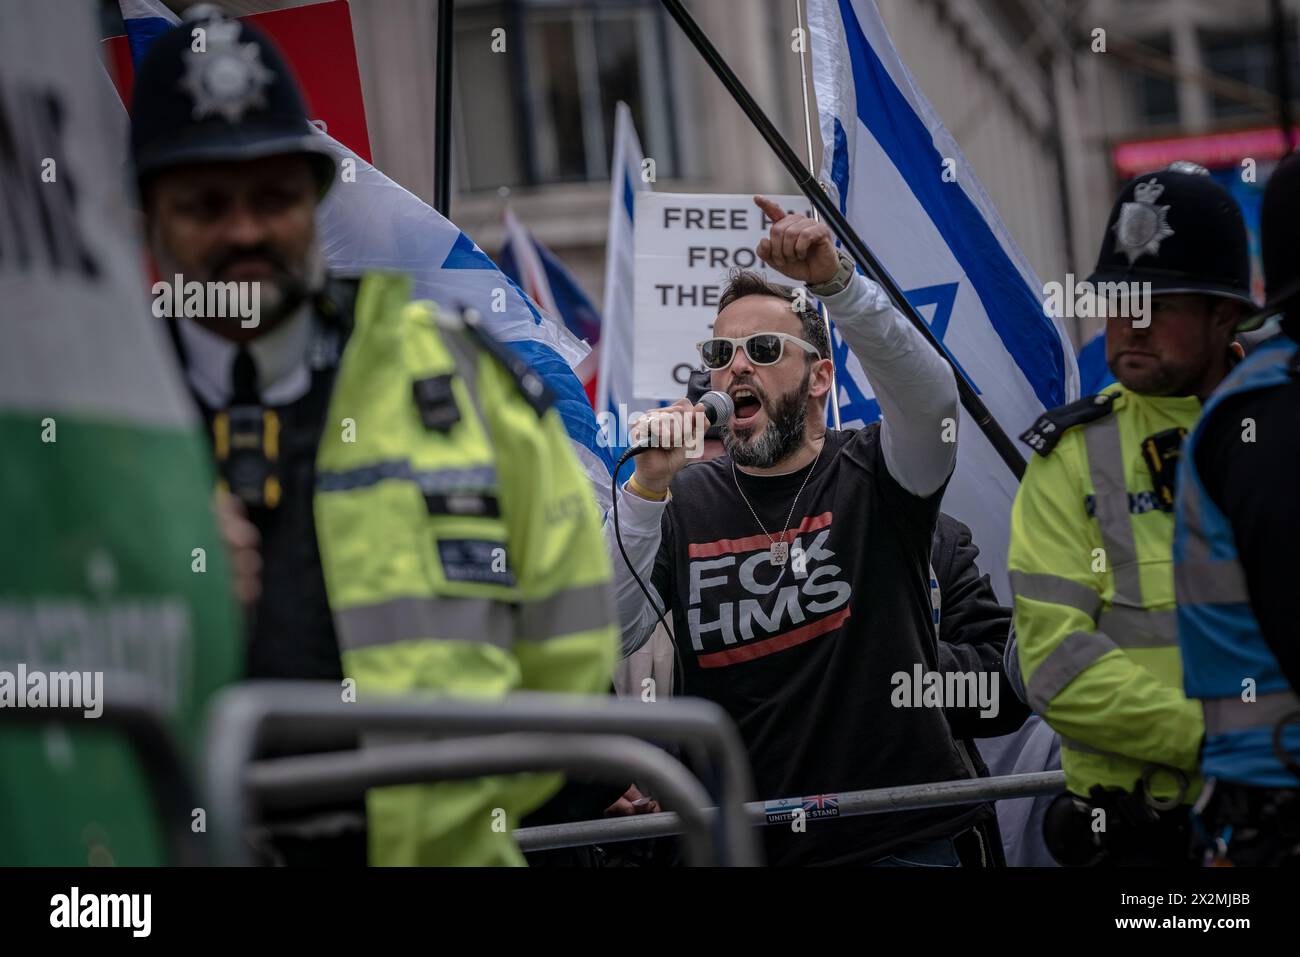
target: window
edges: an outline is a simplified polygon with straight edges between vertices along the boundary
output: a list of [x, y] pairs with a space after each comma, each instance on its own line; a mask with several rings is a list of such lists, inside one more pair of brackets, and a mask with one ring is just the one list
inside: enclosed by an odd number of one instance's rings
[[[1176, 83], [1171, 77], [1139, 68], [1136, 74], [1138, 108], [1143, 125], [1156, 126], [1178, 124], [1179, 113]], [[1142, 40], [1143, 45], [1157, 51], [1166, 57], [1170, 56], [1171, 47], [1169, 36]]]
[[[665, 48], [665, 25], [657, 2], [650, 0], [601, 0], [597, 2], [557, 2], [553, 0], [477, 3], [460, 1], [456, 14], [456, 85], [458, 178], [467, 189], [608, 179], [612, 158], [615, 106], [620, 99], [629, 104], [646, 152], [656, 157], [658, 177], [675, 175], [674, 113]], [[492, 53], [492, 30], [505, 28], [506, 53]]]
[[[1201, 33], [1203, 65], [1212, 73], [1241, 82], [1274, 95], [1278, 93], [1271, 34], [1267, 27], [1248, 33]], [[1216, 117], [1227, 118], [1261, 114], [1259, 109], [1237, 99], [1226, 98], [1216, 94], [1211, 97], [1211, 110]], [[1300, 53], [1294, 31], [1289, 31], [1287, 37], [1290, 94], [1293, 98], [1300, 94]]]

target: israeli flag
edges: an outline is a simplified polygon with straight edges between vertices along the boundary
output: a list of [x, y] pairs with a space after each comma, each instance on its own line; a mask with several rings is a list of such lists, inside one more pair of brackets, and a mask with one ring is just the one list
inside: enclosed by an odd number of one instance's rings
[[[604, 506], [608, 504], [611, 463], [608, 450], [599, 443], [594, 412], [574, 370], [591, 351], [558, 321], [544, 314], [460, 228], [336, 140], [321, 132], [338, 163], [348, 162], [356, 181], [335, 185], [317, 211], [320, 242], [331, 271], [354, 277], [370, 270], [397, 271], [411, 276], [415, 299], [430, 299], [447, 309], [475, 308], [490, 333], [520, 354], [547, 383], [577, 455]], [[157, 0], [119, 0], [134, 61], [137, 67], [154, 39], [180, 20]]]
[[[808, 10], [815, 89], [824, 149], [821, 177], [834, 201], [931, 328], [998, 421], [1013, 438], [1043, 410], [1078, 398], [1078, 374], [1073, 348], [1063, 328], [1043, 311], [1043, 287], [1006, 229], [978, 179], [894, 49], [873, 0], [810, 0]], [[985, 437], [963, 410], [956, 470], [944, 499], [943, 509], [969, 525], [982, 552], [981, 566], [1004, 601], [1010, 600], [1006, 569], [1011, 507], [1019, 484]], [[862, 370], [839, 335], [833, 336], [842, 425], [853, 426], [875, 421], [881, 412]]]
[[1081, 348], [1078, 354], [1078, 363], [1080, 378], [1080, 391], [1082, 397], [1098, 393], [1117, 381], [1106, 362], [1106, 344], [1104, 328]]
[[[659, 402], [639, 399], [633, 395], [634, 289], [635, 246], [634, 239], [635, 192], [652, 188], [643, 173], [645, 159], [629, 106], [621, 101], [616, 106], [614, 152], [611, 174], [611, 192], [607, 239], [602, 330], [595, 405], [603, 425], [602, 436], [615, 462], [625, 449], [618, 442], [627, 427], [624, 415], [660, 406]], [[630, 461], [624, 467], [620, 480], [630, 474], [633, 465]]]
[[547, 315], [560, 319], [572, 334], [592, 347], [592, 351], [574, 368], [588, 397], [594, 401], [599, 354], [598, 349], [601, 327], [600, 314], [576, 279], [559, 258], [536, 239], [507, 207], [504, 213], [505, 239], [495, 258], [501, 268]]

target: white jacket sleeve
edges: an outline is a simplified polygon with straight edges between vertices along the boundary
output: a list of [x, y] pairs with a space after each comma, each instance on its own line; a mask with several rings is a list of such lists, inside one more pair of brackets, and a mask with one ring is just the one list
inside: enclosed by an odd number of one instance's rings
[[621, 654], [624, 658], [640, 648], [649, 638], [656, 624], [659, 612], [664, 610], [664, 598], [658, 594], [651, 580], [661, 540], [661, 522], [668, 500], [661, 502], [650, 501], [626, 490], [620, 486], [617, 490], [620, 533], [623, 545], [640, 578], [654, 599], [659, 611], [650, 606], [632, 574], [619, 548], [615, 533], [612, 507], [605, 515], [604, 527], [607, 549], [613, 566], [616, 607], [621, 631]]
[[959, 399], [954, 371], [913, 325], [894, 308], [888, 297], [878, 285], [857, 273], [842, 292], [822, 298], [837, 329], [861, 364], [881, 405], [881, 439], [885, 464], [896, 481], [915, 496], [929, 496], [942, 486], [956, 465], [956, 441], [944, 441], [945, 433], [954, 438], [959, 415]]

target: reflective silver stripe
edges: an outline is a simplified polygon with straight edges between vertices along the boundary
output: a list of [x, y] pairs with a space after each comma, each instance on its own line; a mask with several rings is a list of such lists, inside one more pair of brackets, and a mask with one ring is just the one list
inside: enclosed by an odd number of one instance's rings
[[1082, 672], [1101, 656], [1119, 649], [1106, 633], [1098, 631], [1076, 631], [1067, 635], [1037, 668], [1030, 678], [1026, 689], [1031, 706], [1041, 715], [1045, 714], [1051, 701]]
[[1184, 557], [1190, 562], [1195, 563], [1208, 560], [1211, 554], [1209, 544], [1204, 535], [1203, 517], [1201, 511], [1201, 498], [1194, 468], [1187, 470], [1188, 481], [1181, 483], [1180, 492], [1182, 513], [1177, 520], [1187, 529], [1187, 536], [1185, 540]]
[[478, 492], [495, 490], [497, 479], [496, 469], [491, 466], [459, 469], [415, 470], [407, 460], [390, 460], [340, 472], [319, 472], [317, 478], [317, 490], [324, 492], [348, 491], [372, 486], [386, 480], [413, 481], [425, 494], [438, 494], [452, 492]]
[[481, 403], [478, 384], [478, 360], [477, 347], [467, 339], [467, 334], [462, 325], [459, 329], [439, 328], [441, 340], [452, 355], [457, 367], [465, 383], [476, 412], [485, 431], [488, 427], [488, 421]]
[[1294, 715], [1293, 720], [1300, 722], [1300, 698], [1290, 690], [1259, 695], [1255, 701], [1247, 702], [1237, 698], [1212, 699], [1203, 701], [1206, 734], [1219, 734], [1264, 727], [1271, 728], [1284, 718]]
[[510, 647], [514, 632], [514, 606], [508, 603], [487, 599], [447, 597], [433, 598], [396, 598], [376, 604], [352, 607], [335, 613], [335, 618], [343, 648], [349, 650], [414, 640], [444, 640], [488, 643], [504, 648]]
[[1174, 569], [1176, 593], [1180, 604], [1224, 604], [1249, 603], [1250, 600], [1243, 568], [1236, 560], [1189, 559], [1175, 563]]
[[1114, 577], [1114, 605], [1143, 607], [1139, 568], [1125, 476], [1123, 454], [1118, 415], [1112, 415], [1083, 428], [1090, 474], [1095, 492], [1095, 516], [1099, 524], [1108, 565]]
[[463, 328], [457, 329], [440, 328], [439, 332], [441, 340], [452, 356], [457, 368], [469, 387], [470, 392], [476, 394], [478, 373], [477, 356], [475, 349], [465, 336]]
[[524, 602], [519, 606], [518, 637], [523, 640], [538, 641], [561, 635], [569, 635], [591, 630], [613, 627], [615, 622], [611, 589], [604, 583], [567, 589], [546, 599]]
[[1123, 607], [1113, 607], [1102, 612], [1098, 622], [1099, 629], [1104, 631], [1120, 648], [1138, 648], [1171, 647], [1177, 645], [1177, 623], [1175, 610], [1156, 611]]
[[1095, 622], [1102, 605], [1102, 598], [1093, 588], [1063, 577], [1042, 573], [1028, 573], [1013, 570], [1009, 572], [1010, 583], [1015, 597], [1067, 606], [1081, 611]]
[[1215, 559], [1211, 557], [1211, 546], [1204, 533], [1201, 493], [1193, 471], [1181, 489], [1183, 513], [1181, 519], [1186, 531], [1182, 559], [1174, 564], [1175, 592], [1179, 604], [1225, 604], [1248, 603], [1249, 598], [1244, 571], [1236, 559]]

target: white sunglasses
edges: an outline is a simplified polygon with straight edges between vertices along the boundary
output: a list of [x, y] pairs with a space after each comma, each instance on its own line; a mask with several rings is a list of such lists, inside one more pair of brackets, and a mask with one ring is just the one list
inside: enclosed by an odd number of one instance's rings
[[744, 349], [751, 362], [764, 366], [774, 364], [782, 358], [785, 342], [793, 343], [812, 355], [820, 356], [817, 348], [801, 338], [785, 333], [764, 332], [736, 338], [715, 337], [695, 343], [706, 369], [716, 371], [727, 368], [733, 360], [739, 347]]

